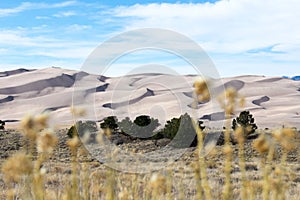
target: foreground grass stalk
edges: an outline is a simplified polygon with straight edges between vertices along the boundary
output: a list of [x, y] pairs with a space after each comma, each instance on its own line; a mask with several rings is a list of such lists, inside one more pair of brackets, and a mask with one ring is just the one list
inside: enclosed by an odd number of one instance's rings
[[238, 142], [238, 147], [239, 149], [238, 154], [239, 162], [239, 166], [241, 173], [241, 180], [242, 184], [241, 193], [241, 199], [244, 200], [248, 199], [247, 194], [247, 182], [246, 177], [245, 160], [245, 148], [244, 150], [245, 144], [245, 136], [246, 136], [245, 132], [246, 132], [244, 128], [242, 127], [238, 127], [235, 131], [235, 137]]
[[[204, 156], [203, 147], [203, 142], [204, 138], [203, 137], [203, 133], [199, 127], [197, 126], [196, 125], [195, 129], [197, 133], [198, 141], [198, 147], [197, 145], [199, 158], [200, 171], [202, 186], [204, 191], [205, 197], [205, 199], [210, 200], [212, 199], [211, 193], [211, 189], [209, 185], [207, 175], [206, 168], [206, 164]], [[201, 191], [200, 191], [201, 193], [203, 192]]]
[[[199, 163], [200, 177], [205, 196], [205, 199], [210, 200], [212, 199], [211, 193], [211, 189], [209, 185], [207, 176], [206, 167], [206, 163], [205, 161], [203, 148], [204, 148], [203, 142], [204, 140], [204, 135], [202, 131], [199, 127], [197, 123], [193, 121], [193, 125], [196, 132], [197, 137], [198, 141], [197, 150]], [[199, 81], [195, 81], [194, 85], [195, 89], [194, 91], [196, 95], [196, 98], [193, 104], [193, 106], [196, 110], [198, 101], [209, 101], [210, 99], [210, 94], [208, 88], [208, 83], [204, 80], [197, 80]], [[202, 197], [202, 191], [197, 192], [199, 197]]]
[[71, 151], [72, 159], [72, 165], [71, 184], [71, 188], [68, 195], [69, 195], [69, 199], [74, 199], [79, 197], [79, 192], [78, 173], [77, 169], [78, 165], [78, 157], [77, 159], [78, 154], [79, 140], [77, 136], [76, 136], [71, 139], [67, 141], [67, 145], [68, 145]]
[[44, 189], [44, 180], [43, 173], [41, 168], [42, 164], [43, 163], [45, 159], [45, 155], [42, 153], [43, 154], [39, 154], [38, 159], [37, 158], [36, 164], [34, 168], [33, 179], [33, 190], [35, 198], [36, 199], [44, 199], [45, 190]]
[[83, 188], [84, 192], [83, 190], [84, 199], [86, 200], [90, 199], [90, 195], [89, 190], [90, 189], [89, 184], [88, 167], [87, 163], [84, 163], [83, 166]]
[[115, 173], [113, 169], [109, 169], [107, 173], [108, 173], [107, 176], [108, 177], [106, 189], [106, 195], [105, 199], [108, 200], [114, 200], [116, 198], [115, 195], [115, 183], [116, 185], [115, 177]]
[[139, 181], [139, 175], [137, 174], [133, 174], [134, 180], [133, 179], [132, 192], [132, 198], [134, 199], [138, 199], [139, 189], [138, 191]]
[[230, 200], [232, 195], [231, 182], [231, 171], [232, 153], [232, 148], [230, 145], [230, 119], [228, 115], [225, 117], [227, 118], [226, 123], [226, 128], [224, 136], [225, 142], [224, 148], [225, 160], [224, 172], [225, 174], [225, 183], [223, 192], [224, 200]]
[[172, 171], [169, 169], [168, 171], [166, 183], [168, 185], [166, 186], [167, 198], [168, 200], [172, 200], [173, 199], [172, 190], [173, 186]]
[[278, 130], [273, 132], [273, 136], [276, 141], [282, 146], [282, 155], [280, 165], [280, 167], [278, 171], [279, 176], [278, 185], [279, 186], [278, 191], [278, 199], [280, 199], [280, 200], [285, 198], [285, 194], [284, 192], [286, 187], [288, 183], [287, 183], [283, 180], [286, 173], [286, 163], [288, 152], [295, 149], [296, 147], [295, 142], [296, 130], [291, 128], [284, 128], [280, 130]]
[[200, 162], [196, 161], [194, 164], [194, 167], [193, 165], [195, 172], [196, 188], [196, 198], [200, 200], [204, 199], [203, 198], [203, 195], [202, 194], [203, 190], [201, 182], [200, 167]]
[[268, 200], [270, 197], [270, 186], [271, 184], [269, 176], [271, 172], [272, 165], [271, 163], [273, 159], [274, 153], [274, 145], [270, 145], [270, 146], [267, 157], [266, 162], [264, 165], [263, 184], [263, 198], [264, 200]]
[[224, 144], [225, 164], [224, 168], [225, 178], [225, 183], [224, 187], [223, 194], [225, 200], [228, 200], [232, 198], [231, 174], [231, 167], [233, 150], [230, 144], [230, 138], [231, 120], [231, 115], [234, 113], [236, 104], [236, 100], [238, 96], [237, 91], [233, 88], [227, 88], [223, 95], [219, 96], [218, 100], [225, 112], [226, 123], [224, 137]]

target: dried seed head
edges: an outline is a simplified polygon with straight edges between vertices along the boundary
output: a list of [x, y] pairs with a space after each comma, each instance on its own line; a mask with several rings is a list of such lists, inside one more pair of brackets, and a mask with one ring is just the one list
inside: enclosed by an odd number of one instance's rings
[[229, 145], [225, 145], [223, 149], [223, 151], [225, 155], [232, 154], [233, 150], [231, 146]]
[[224, 93], [218, 96], [218, 100], [222, 108], [224, 109], [226, 114], [229, 115], [233, 113], [234, 113], [235, 106], [236, 104], [236, 100], [238, 96], [236, 89], [229, 87], [224, 92]]
[[97, 142], [101, 145], [104, 145], [104, 134], [102, 130], [99, 130], [97, 135], [96, 138]]
[[68, 146], [72, 151], [77, 149], [79, 146], [80, 142], [78, 137], [76, 136], [72, 137], [74, 138], [68, 140], [67, 143]]
[[48, 121], [49, 117], [48, 113], [43, 113], [35, 116], [31, 115], [29, 115], [25, 116], [21, 121], [20, 124], [22, 131], [23, 134], [28, 138], [33, 141], [35, 141], [37, 137], [37, 133], [48, 126]]
[[291, 128], [283, 128], [282, 131], [282, 135], [283, 133], [284, 137], [288, 137], [287, 138], [291, 139], [295, 138], [296, 134], [296, 130]]
[[206, 80], [200, 79], [198, 80], [196, 80], [193, 85], [195, 93], [197, 96], [199, 101], [209, 101], [210, 99], [210, 93], [208, 88], [208, 84]]
[[244, 96], [240, 97], [240, 99], [239, 104], [240, 108], [244, 108], [246, 104], [246, 101]]
[[263, 153], [267, 152], [270, 148], [270, 143], [266, 137], [265, 135], [261, 135], [253, 142], [253, 146], [258, 152], [262, 154]]
[[118, 199], [122, 200], [126, 200], [129, 199], [129, 194], [126, 188], [124, 188], [118, 195]]
[[294, 149], [296, 147], [294, 139], [296, 134], [296, 131], [294, 129], [288, 128], [284, 128], [282, 129], [276, 130], [273, 132], [273, 136], [277, 141], [285, 150], [290, 151]]
[[282, 174], [282, 169], [278, 166], [276, 166], [274, 172], [277, 176], [278, 175]]
[[231, 104], [228, 104], [225, 108], [226, 115], [227, 113], [228, 115], [234, 113], [234, 111], [235, 105], [230, 103]]
[[112, 130], [110, 128], [106, 128], [104, 131], [104, 134], [109, 138], [110, 138], [112, 134]]
[[244, 143], [245, 139], [245, 137], [244, 128], [239, 126], [239, 128], [238, 126], [234, 132], [234, 136], [238, 143], [240, 144]]
[[40, 169], [40, 175], [45, 175], [47, 173], [47, 169], [43, 167]]
[[19, 153], [17, 153], [5, 161], [2, 166], [2, 172], [4, 176], [4, 179], [6, 183], [16, 183], [20, 181], [22, 176], [31, 174], [33, 169], [33, 164], [31, 160], [25, 153], [21, 152]]
[[40, 130], [48, 127], [49, 114], [46, 112], [43, 113], [38, 115], [37, 114], [34, 118], [35, 126], [37, 126], [36, 128]]
[[53, 130], [49, 129], [44, 129], [40, 134], [37, 139], [37, 148], [38, 152], [43, 153], [51, 153], [58, 142], [58, 140]]
[[151, 176], [150, 181], [150, 187], [154, 189], [163, 189], [165, 186], [165, 181], [166, 181], [165, 177], [159, 174], [155, 173]]
[[235, 99], [237, 98], [237, 92], [235, 88], [229, 87], [225, 90], [225, 98], [230, 99], [228, 100]]
[[72, 112], [73, 116], [79, 117], [82, 117], [86, 115], [86, 110], [84, 108], [78, 107], [73, 107], [72, 105], [71, 110], [71, 114]]
[[31, 115], [27, 115], [21, 120], [20, 124], [22, 129], [25, 130], [29, 130], [34, 128], [34, 117]]

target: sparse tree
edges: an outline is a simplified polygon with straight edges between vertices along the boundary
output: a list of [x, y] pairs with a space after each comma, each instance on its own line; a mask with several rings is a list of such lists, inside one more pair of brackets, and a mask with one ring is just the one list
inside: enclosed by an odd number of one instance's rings
[[0, 121], [0, 130], [5, 130], [5, 122], [1, 120]]

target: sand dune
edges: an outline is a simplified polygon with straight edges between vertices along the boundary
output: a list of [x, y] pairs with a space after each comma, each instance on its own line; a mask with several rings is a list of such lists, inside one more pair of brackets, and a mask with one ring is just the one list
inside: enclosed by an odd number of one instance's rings
[[146, 89], [147, 91], [142, 95], [136, 98], [130, 99], [131, 100], [115, 103], [111, 103], [103, 104], [104, 109], [105, 108], [116, 109], [120, 107], [134, 104], [142, 100], [147, 97], [152, 96], [154, 96], [154, 92], [151, 90], [147, 88]]
[[245, 83], [243, 81], [237, 80], [233, 80], [226, 82], [224, 85], [225, 88], [231, 88], [229, 87], [236, 89], [238, 91], [244, 87]]
[[[108, 77], [57, 68], [50, 68], [38, 70], [30, 70], [22, 69], [4, 72], [0, 72], [0, 119], [7, 121], [8, 126], [13, 125], [28, 112], [37, 113], [46, 111], [51, 112], [53, 123], [69, 126], [74, 120], [69, 110], [73, 102], [88, 109], [88, 115], [83, 119], [94, 119], [98, 121], [109, 115], [116, 115], [121, 119], [127, 116], [132, 118], [142, 114], [148, 114], [157, 118], [163, 123], [170, 119], [186, 112], [204, 121], [206, 126], [220, 126], [224, 120], [224, 113], [214, 98], [209, 102], [199, 102], [195, 110], [193, 95], [193, 83], [197, 76], [180, 76], [160, 74], [140, 74], [121, 77]], [[260, 128], [270, 127], [293, 126], [300, 128], [300, 82], [278, 77], [250, 76], [238, 76], [221, 80], [223, 84], [218, 80], [211, 91], [217, 91], [223, 88], [234, 87], [247, 100], [245, 109], [250, 110]], [[238, 108], [235, 116], [243, 109]]]
[[8, 71], [0, 72], [0, 77], [4, 77], [14, 75], [20, 74], [26, 72], [34, 71], [35, 70], [21, 69], [16, 69], [18, 70], [14, 70]]

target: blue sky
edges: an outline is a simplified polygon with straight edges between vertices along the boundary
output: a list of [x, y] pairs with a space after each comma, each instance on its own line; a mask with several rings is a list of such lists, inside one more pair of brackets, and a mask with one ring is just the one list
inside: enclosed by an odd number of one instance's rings
[[[18, 68], [44, 68], [54, 66], [79, 70], [90, 53], [99, 45], [112, 37], [125, 31], [143, 28], [165, 28], [182, 34], [197, 42], [212, 59], [221, 76], [233, 76], [246, 74], [269, 75], [287, 75], [291, 76], [300, 74], [300, 12], [300, 2], [296, 0], [258, 0], [182, 1], [157, 1], [153, 0], [145, 1], [112, 1], [106, 0], [102, 1], [82, 0], [60, 1], [56, 0], [50, 1], [25, 1], [16, 0], [12, 1], [0, 1], [0, 71]], [[137, 66], [154, 63], [166, 65], [179, 73], [195, 73], [191, 67], [176, 56], [161, 52], [141, 51], [123, 57], [114, 63], [106, 75], [110, 76], [123, 75]]]

